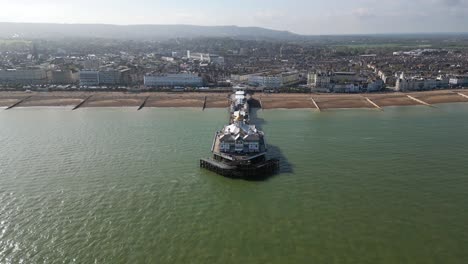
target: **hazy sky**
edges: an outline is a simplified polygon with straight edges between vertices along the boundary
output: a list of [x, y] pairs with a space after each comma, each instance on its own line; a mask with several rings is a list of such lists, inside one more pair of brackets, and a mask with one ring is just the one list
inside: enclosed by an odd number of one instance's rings
[[180, 24], [257, 26], [289, 31], [305, 34], [337, 34], [368, 33], [411, 32], [468, 32], [468, 0], [327, 0], [170, 0], [85, 0], [75, 1], [53, 0], [0, 0], [0, 22], [37, 22], [82, 23], [133, 24]]

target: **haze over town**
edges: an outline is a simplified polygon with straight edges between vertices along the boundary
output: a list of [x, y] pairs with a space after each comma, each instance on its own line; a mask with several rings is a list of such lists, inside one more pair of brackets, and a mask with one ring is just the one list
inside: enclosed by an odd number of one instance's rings
[[1, 0], [2, 11], [0, 15], [0, 22], [80, 23], [93, 24], [117, 24], [122, 25], [145, 24], [168, 24], [256, 26], [280, 30], [285, 30], [300, 34], [314, 35], [327, 34], [400, 33], [429, 32], [464, 32], [468, 23], [468, 0], [416, 0], [412, 1], [398, 0], [382, 2], [375, 0], [354, 0], [348, 1], [332, 0], [328, 1], [308, 0], [295, 0], [291, 1], [277, 0], [259, 0], [255, 1], [241, 0], [233, 2], [224, 0], [216, 1], [203, 0], [161, 1], [140, 0], [130, 1], [125, 0], [113, 1], [107, 0], [99, 1], [85, 0], [77, 2], [54, 0], [21, 0], [15, 1]]

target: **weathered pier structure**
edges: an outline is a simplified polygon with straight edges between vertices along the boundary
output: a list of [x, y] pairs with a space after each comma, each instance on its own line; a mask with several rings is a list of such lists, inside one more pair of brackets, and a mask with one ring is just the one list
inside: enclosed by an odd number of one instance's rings
[[255, 125], [250, 124], [250, 108], [249, 104], [250, 96], [245, 95], [243, 91], [237, 91], [231, 98], [231, 104], [229, 107], [229, 125], [225, 126], [221, 131], [217, 131], [214, 136], [211, 150], [213, 157], [209, 159], [200, 159], [200, 167], [207, 169], [224, 176], [229, 177], [251, 179], [257, 177], [261, 177], [272, 174], [279, 169], [279, 159], [267, 159], [267, 146], [263, 132], [257, 129]]
[[271, 159], [266, 161], [262, 163], [249, 166], [240, 166], [230, 165], [224, 162], [217, 161], [212, 159], [200, 159], [200, 167], [207, 169], [216, 173], [223, 176], [233, 178], [250, 178], [261, 177], [265, 175], [270, 175], [276, 172], [280, 165], [278, 159]]

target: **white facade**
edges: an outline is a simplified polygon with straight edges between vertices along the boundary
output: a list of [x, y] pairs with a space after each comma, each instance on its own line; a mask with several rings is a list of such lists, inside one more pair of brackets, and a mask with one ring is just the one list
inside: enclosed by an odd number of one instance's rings
[[398, 79], [396, 85], [396, 90], [399, 91], [412, 91], [429, 90], [437, 88], [444, 88], [448, 86], [448, 79], [443, 80], [431, 79], [422, 78], [418, 77], [408, 78], [404, 78], [404, 74], [403, 77]]
[[225, 64], [225, 60], [224, 57], [216, 55], [209, 55], [209, 58], [210, 62], [216, 65], [220, 65], [221, 66]]
[[457, 76], [449, 79], [449, 84], [455, 86], [468, 86], [468, 76]]
[[253, 85], [257, 85], [262, 87], [273, 88], [281, 88], [283, 85], [282, 78], [279, 76], [274, 76], [256, 75], [251, 75], [249, 78], [249, 84]]
[[121, 72], [118, 70], [108, 69], [110, 70], [103, 70], [99, 71], [99, 84], [108, 85], [116, 85], [121, 83]]
[[308, 77], [308, 84], [313, 87], [318, 88], [329, 88], [330, 86], [331, 80], [331, 76], [325, 73], [316, 73], [314, 74], [309, 74]]
[[205, 53], [190, 53], [190, 55], [189, 59], [198, 60], [202, 62], [210, 62], [210, 55]]
[[242, 75], [238, 74], [231, 74], [231, 80], [237, 82], [247, 82], [249, 80], [250, 74], [246, 74]]
[[183, 73], [178, 74], [174, 74], [154, 75], [148, 75], [144, 76], [144, 82], [145, 86], [150, 87], [161, 87], [168, 86], [166, 87], [181, 86], [195, 86], [195, 87], [203, 85], [203, 79], [197, 75], [193, 74]]
[[83, 86], [95, 86], [99, 85], [99, 71], [93, 71], [87, 70], [89, 71], [80, 71], [80, 85]]
[[261, 87], [270, 88], [280, 88], [289, 85], [293, 84], [299, 81], [299, 72], [282, 72], [284, 73], [274, 74], [263, 73], [261, 74], [254, 74], [250, 75], [248, 79], [250, 85], [256, 85]]

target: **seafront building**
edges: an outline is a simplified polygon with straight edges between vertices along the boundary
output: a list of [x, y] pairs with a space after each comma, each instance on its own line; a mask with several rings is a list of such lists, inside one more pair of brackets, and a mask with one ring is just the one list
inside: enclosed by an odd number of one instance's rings
[[53, 84], [69, 84], [76, 83], [79, 79], [79, 72], [75, 72], [71, 70], [65, 70], [67, 69], [62, 70], [61, 69], [57, 70], [52, 70], [50, 73], [50, 82]]
[[80, 71], [80, 85], [83, 86], [98, 86], [100, 82], [99, 77], [100, 76], [99, 71], [93, 70], [82, 70], [84, 71]]
[[99, 73], [99, 84], [102, 85], [117, 85], [121, 83], [121, 71], [114, 69], [106, 69], [104, 70], [100, 70]]
[[147, 87], [172, 87], [179, 86], [198, 87], [203, 86], [203, 78], [195, 74], [187, 73], [178, 73], [176, 74], [150, 74], [144, 76], [144, 85]]
[[449, 85], [455, 87], [464, 87], [468, 86], [468, 75], [456, 75], [458, 76], [454, 76], [449, 79]]
[[272, 71], [270, 72], [266, 72], [254, 74], [249, 75], [248, 80], [249, 85], [276, 89], [284, 87], [291, 85], [296, 84], [300, 82], [299, 71], [278, 72]]
[[447, 88], [449, 85], [449, 79], [440, 77], [438, 78], [426, 78], [419, 76], [406, 77], [403, 72], [399, 77], [396, 82], [396, 86], [395, 91], [419, 91], [430, 90], [440, 88]]
[[318, 71], [317, 73], [308, 73], [308, 84], [312, 92], [325, 92], [348, 93], [355, 93], [365, 91], [370, 92], [381, 91], [384, 87], [384, 83], [381, 79], [374, 77], [369, 78], [365, 76], [360, 75], [355, 72], [324, 72]]
[[0, 82], [4, 84], [43, 84], [47, 83], [48, 79], [47, 71], [43, 68], [39, 67], [30, 67], [28, 68], [20, 68], [0, 70]]

